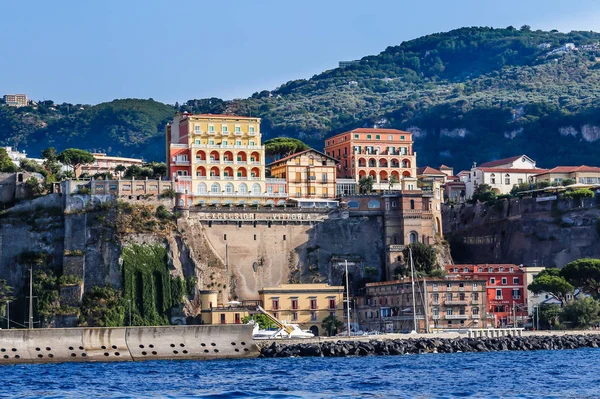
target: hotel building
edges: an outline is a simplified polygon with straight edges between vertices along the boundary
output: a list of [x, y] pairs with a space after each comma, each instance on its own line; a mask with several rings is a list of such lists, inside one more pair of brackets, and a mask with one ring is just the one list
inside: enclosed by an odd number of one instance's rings
[[265, 176], [265, 149], [261, 142], [260, 119], [256, 118], [239, 116], [183, 113], [176, 115], [172, 123], [167, 125], [166, 132], [167, 153], [169, 176], [175, 183], [175, 190], [184, 195], [185, 206], [203, 204], [241, 205], [246, 204], [276, 204], [287, 198], [283, 182], [271, 182], [268, 192]]
[[5, 94], [3, 98], [4, 99], [4, 103], [9, 106], [20, 107], [29, 105], [28, 104], [28, 98], [26, 94]]
[[413, 144], [412, 133], [393, 129], [359, 128], [326, 139], [325, 146], [325, 153], [339, 161], [337, 176], [341, 178], [353, 178], [357, 183], [361, 177], [373, 176], [374, 181], [373, 190], [387, 190], [391, 188], [402, 179], [413, 178], [416, 186], [416, 154], [413, 150]]
[[[487, 328], [489, 323], [485, 308], [486, 298], [485, 280], [442, 279], [436, 278], [415, 279], [415, 301], [413, 301], [412, 284], [411, 279], [371, 283], [366, 283], [364, 296], [357, 298], [357, 313], [360, 328], [367, 331], [396, 332], [408, 332], [414, 329], [419, 333], [436, 330], [467, 328]], [[415, 308], [417, 313], [412, 314]]]
[[336, 165], [337, 161], [333, 158], [313, 149], [308, 149], [281, 159], [274, 162], [269, 165], [271, 172], [271, 177], [286, 180], [286, 191], [290, 198], [334, 198], [336, 195]]
[[103, 173], [110, 173], [114, 175], [121, 175], [114, 170], [117, 166], [121, 165], [127, 168], [131, 166], [136, 165], [141, 167], [144, 164], [142, 159], [119, 157], [109, 156], [104, 153], [92, 153], [95, 159], [93, 163], [80, 165], [75, 169], [75, 177], [79, 177], [81, 174], [86, 173], [92, 176]]

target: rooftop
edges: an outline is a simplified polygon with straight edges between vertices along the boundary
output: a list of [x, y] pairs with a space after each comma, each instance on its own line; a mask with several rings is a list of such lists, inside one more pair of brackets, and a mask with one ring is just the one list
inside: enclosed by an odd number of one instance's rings
[[275, 165], [289, 160], [310, 152], [314, 152], [320, 155], [328, 158], [336, 162], [340, 162], [339, 161], [332, 157], [324, 153], [314, 149], [310, 148], [309, 149], [292, 154], [286, 157], [280, 159], [273, 162], [266, 166], [268, 166]]
[[551, 173], [562, 173], [585, 172], [595, 172], [600, 173], [600, 167], [582, 165], [580, 166], [558, 166], [548, 170], [546, 170], [542, 173], [538, 173], [541, 175]]
[[446, 176], [446, 174], [437, 169], [434, 168], [429, 166], [427, 166], [423, 167], [417, 168], [417, 175], [425, 175], [423, 174], [435, 175]]
[[492, 167], [504, 165], [515, 161], [522, 157], [526, 157], [529, 158], [525, 155], [516, 155], [518, 156], [514, 156], [507, 158], [497, 160], [483, 163], [484, 164], [479, 165], [479, 167]]
[[545, 172], [548, 170], [539, 168], [531, 169], [504, 168], [484, 167], [478, 167], [481, 171], [495, 173], [493, 172], [502, 173], [538, 173]]

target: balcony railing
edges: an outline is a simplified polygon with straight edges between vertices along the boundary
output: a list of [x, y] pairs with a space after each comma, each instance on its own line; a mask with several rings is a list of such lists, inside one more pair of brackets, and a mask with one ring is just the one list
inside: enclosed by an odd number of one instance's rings
[[465, 300], [446, 300], [444, 301], [445, 305], [466, 305], [469, 303]]
[[182, 160], [176, 160], [175, 163], [175, 165], [180, 166], [188, 166], [190, 165], [190, 161], [184, 160], [186, 161]]
[[[264, 150], [264, 146], [252, 145], [233, 145], [211, 144], [192, 144], [191, 147], [197, 149], [231, 149], [254, 150]], [[182, 148], [186, 148], [184, 144]]]
[[463, 315], [460, 314], [456, 315], [447, 315], [446, 314], [445, 319], [450, 320], [464, 320], [468, 318], [469, 317], [465, 314]]

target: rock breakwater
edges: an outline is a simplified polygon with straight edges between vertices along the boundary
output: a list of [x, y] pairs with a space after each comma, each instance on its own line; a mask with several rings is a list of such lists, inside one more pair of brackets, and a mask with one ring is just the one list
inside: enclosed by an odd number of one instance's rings
[[366, 341], [330, 341], [306, 343], [287, 343], [273, 342], [262, 347], [260, 351], [260, 357], [270, 358], [281, 357], [333, 357], [412, 354], [474, 352], [546, 350], [575, 349], [588, 347], [595, 348], [600, 347], [600, 335], [547, 335], [542, 336], [483, 338], [471, 338], [441, 339], [431, 338], [391, 339], [382, 339]]

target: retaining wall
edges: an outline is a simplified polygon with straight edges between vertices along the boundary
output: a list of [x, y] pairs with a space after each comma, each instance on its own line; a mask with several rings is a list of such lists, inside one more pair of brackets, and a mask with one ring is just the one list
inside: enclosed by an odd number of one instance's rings
[[252, 325], [220, 325], [218, 326], [179, 326], [157, 327], [105, 328], [34, 329], [30, 330], [0, 330], [0, 364], [35, 363], [134, 361], [166, 359], [207, 359], [257, 357], [260, 352], [252, 339]]

